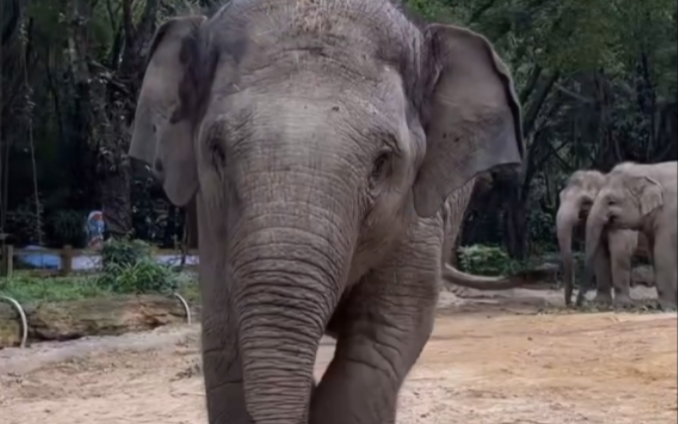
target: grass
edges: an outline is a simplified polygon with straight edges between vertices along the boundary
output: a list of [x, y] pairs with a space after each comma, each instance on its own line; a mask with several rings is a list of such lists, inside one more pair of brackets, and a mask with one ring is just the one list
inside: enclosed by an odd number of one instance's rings
[[[17, 271], [11, 279], [0, 278], [0, 294], [12, 297], [21, 303], [32, 302], [47, 302], [76, 300], [99, 297], [109, 297], [115, 295], [110, 289], [98, 283], [100, 274], [91, 274], [61, 277], [53, 276], [38, 276], [28, 271]], [[199, 300], [199, 292], [197, 282], [197, 276], [192, 272], [183, 272], [178, 275], [179, 285], [177, 290], [190, 304]]]

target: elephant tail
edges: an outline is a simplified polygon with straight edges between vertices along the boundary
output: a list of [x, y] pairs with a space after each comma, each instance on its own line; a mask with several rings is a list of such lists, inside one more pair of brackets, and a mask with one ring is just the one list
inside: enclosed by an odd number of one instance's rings
[[448, 264], [444, 264], [443, 274], [443, 278], [445, 282], [454, 284], [479, 290], [504, 290], [534, 284], [543, 283], [549, 276], [549, 271], [540, 269], [524, 271], [508, 276], [491, 277], [485, 276], [479, 276], [463, 272]]

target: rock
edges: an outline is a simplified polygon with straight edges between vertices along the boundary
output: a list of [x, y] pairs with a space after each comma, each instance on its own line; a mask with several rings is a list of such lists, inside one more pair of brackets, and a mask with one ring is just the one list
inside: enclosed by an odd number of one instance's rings
[[642, 285], [649, 287], [655, 287], [655, 277], [653, 267], [648, 265], [639, 265], [641, 266], [634, 267], [631, 272], [631, 287], [635, 286]]
[[[122, 295], [104, 298], [96, 298], [63, 302], [54, 302], [21, 304], [27, 316], [29, 330], [28, 335], [29, 341], [67, 340], [96, 335], [116, 335], [128, 332], [149, 330], [163, 325], [186, 322], [186, 314], [182, 303], [175, 297], [159, 295]], [[19, 345], [21, 332], [20, 321], [17, 311], [7, 304], [1, 303], [0, 308], [0, 348]]]

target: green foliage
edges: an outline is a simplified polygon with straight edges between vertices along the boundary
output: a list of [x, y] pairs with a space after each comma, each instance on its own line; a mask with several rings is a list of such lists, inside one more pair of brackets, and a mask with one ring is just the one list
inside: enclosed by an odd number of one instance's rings
[[523, 261], [512, 259], [505, 251], [498, 247], [478, 244], [475, 244], [470, 246], [460, 247], [458, 252], [459, 264], [459, 269], [465, 272], [480, 275], [490, 276], [509, 275], [515, 274], [521, 271], [531, 269], [542, 262], [542, 258], [538, 256], [532, 257]]
[[[139, 293], [138, 287], [148, 283], [153, 278], [164, 277], [157, 267], [147, 264], [147, 259], [141, 264], [121, 269], [119, 277], [109, 274], [95, 274], [61, 277], [48, 277], [37, 275], [31, 272], [16, 272], [13, 278], [0, 278], [0, 294], [9, 296], [24, 304], [28, 302], [44, 302], [76, 300], [97, 297], [106, 297], [115, 294], [134, 294]], [[199, 293], [196, 274], [191, 272], [173, 273], [171, 279], [176, 285], [176, 290], [188, 301], [192, 303], [199, 301]], [[149, 287], [146, 292], [154, 292], [167, 293], [167, 287]]]
[[147, 257], [143, 257], [132, 263], [126, 263], [120, 264], [114, 263], [110, 263], [104, 267], [103, 272], [97, 283], [115, 293], [170, 293], [178, 288], [178, 284], [177, 275], [169, 266], [157, 263], [153, 258]]
[[152, 250], [149, 244], [141, 240], [123, 240], [109, 239], [104, 244], [101, 255], [103, 272], [97, 283], [116, 293], [146, 293], [157, 292], [168, 293], [177, 289], [178, 283], [176, 274], [169, 266], [157, 263], [152, 255]]
[[142, 240], [137, 239], [129, 241], [130, 240], [110, 238], [104, 242], [101, 252], [102, 265], [104, 269], [114, 266], [124, 266], [133, 265], [140, 260], [147, 258], [151, 258], [151, 252], [152, 248], [150, 244]]
[[65, 277], [39, 277], [16, 273], [19, 274], [10, 279], [4, 278], [0, 280], [0, 293], [14, 298], [21, 303], [25, 302], [38, 300], [43, 301], [62, 301], [104, 296], [110, 292], [107, 288], [103, 287], [97, 283], [97, 279], [91, 276]]
[[82, 245], [85, 239], [85, 217], [82, 212], [73, 210], [59, 210], [47, 216], [47, 228], [52, 239], [58, 240], [64, 244], [70, 244], [71, 246], [78, 247]]
[[32, 197], [28, 197], [13, 210], [7, 213], [7, 232], [13, 236], [18, 243], [23, 245], [28, 244], [38, 244], [39, 240], [44, 240], [45, 235], [43, 223], [38, 217], [38, 212], [43, 216], [42, 205], [40, 201], [40, 210], [36, 209], [35, 199]]
[[505, 251], [498, 247], [475, 244], [467, 247], [459, 247], [459, 261], [460, 269], [466, 272], [481, 275], [494, 276], [508, 274], [514, 271], [516, 267], [515, 262], [511, 260]]

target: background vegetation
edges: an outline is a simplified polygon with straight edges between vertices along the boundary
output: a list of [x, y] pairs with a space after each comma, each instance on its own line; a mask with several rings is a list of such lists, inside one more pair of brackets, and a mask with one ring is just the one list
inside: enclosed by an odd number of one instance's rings
[[[407, 0], [411, 9], [426, 19], [465, 25], [486, 35], [512, 68], [524, 114], [524, 129], [528, 150], [522, 174], [517, 181], [495, 173], [479, 179], [459, 243], [463, 246], [478, 244], [500, 247], [509, 258], [520, 260], [555, 248], [554, 221], [563, 180], [577, 168], [594, 168], [606, 171], [622, 160], [654, 162], [678, 159], [677, 56], [677, 6], [675, 0]], [[171, 205], [149, 177], [135, 171], [126, 154], [134, 106], [144, 69], [144, 52], [158, 23], [179, 12], [194, 8], [210, 8], [216, 0], [1, 0], [2, 60], [0, 143], [0, 234], [10, 234], [16, 245], [37, 244], [46, 246], [83, 245], [83, 222], [89, 210], [103, 209], [108, 231], [114, 237], [132, 236], [165, 247], [175, 246], [183, 231], [184, 213]], [[118, 274], [135, 266], [136, 272], [164, 272], [161, 268], [146, 269], [143, 261], [119, 265]], [[112, 291], [131, 283], [126, 280], [104, 281]]]

